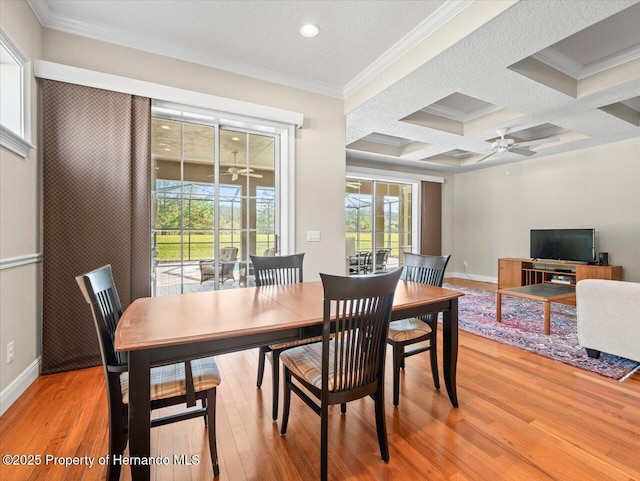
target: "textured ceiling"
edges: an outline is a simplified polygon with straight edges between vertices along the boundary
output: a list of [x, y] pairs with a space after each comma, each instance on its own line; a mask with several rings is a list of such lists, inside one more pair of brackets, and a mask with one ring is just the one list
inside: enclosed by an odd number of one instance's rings
[[[640, 84], [640, 0], [522, 0], [369, 99], [363, 101], [347, 114], [347, 162], [386, 168], [458, 172], [604, 144], [640, 136], [640, 113], [637, 108]], [[44, 26], [338, 97], [347, 97], [384, 70], [439, 28], [446, 32], [448, 21], [471, 6], [483, 5], [469, 0], [429, 1], [303, 1], [255, 1], [27, 0]], [[552, 136], [559, 140], [525, 148], [524, 154], [500, 153], [479, 162], [490, 150], [500, 128], [517, 142]], [[307, 40], [298, 34], [301, 24], [308, 22], [319, 24], [320, 36]]]
[[[593, 146], [640, 136], [637, 111], [635, 125], [600, 108], [638, 97], [640, 93], [640, 44], [636, 45], [622, 75], [613, 67], [605, 76], [606, 82], [593, 76], [588, 84], [565, 77], [577, 85], [577, 95], [569, 95], [515, 70], [510, 67], [559, 42], [573, 45], [573, 55], [588, 60], [588, 52], [581, 51], [598, 39], [601, 51], [611, 54], [626, 41], [617, 30], [640, 24], [640, 6], [639, 2], [585, 1], [520, 1], [500, 15], [354, 110], [347, 115], [347, 143], [349, 161], [388, 168], [402, 166], [407, 168], [459, 172], [510, 162], [525, 161], [546, 155]], [[417, 111], [426, 110], [452, 95], [460, 99], [468, 96], [503, 109], [486, 116], [486, 121], [454, 122], [439, 120]], [[491, 143], [497, 136], [498, 128], [515, 132], [532, 128], [540, 133], [559, 131], [560, 141], [530, 147], [536, 154], [528, 156], [511, 153], [497, 154], [481, 162], [475, 162], [491, 151]], [[406, 148], [398, 155], [387, 155], [370, 142], [360, 141], [373, 132], [414, 140], [419, 149]], [[627, 8], [617, 18], [621, 23], [609, 22], [606, 29], [597, 23]], [[456, 149], [472, 152], [473, 156], [451, 157], [448, 153]], [[579, 32], [585, 43], [581, 45], [566, 39]], [[533, 77], [547, 66], [534, 64]], [[457, 102], [458, 114], [464, 114], [464, 103]], [[638, 28], [629, 31], [628, 38], [636, 38]], [[551, 131], [544, 124], [555, 126]]]
[[[251, 1], [233, 0], [173, 0], [28, 0], [41, 19], [52, 27], [152, 52], [174, 57], [340, 97], [345, 86], [407, 34], [447, 2], [443, 0], [386, 1], [302, 0]], [[302, 37], [298, 31], [306, 22], [319, 25], [321, 35], [312, 39]]]

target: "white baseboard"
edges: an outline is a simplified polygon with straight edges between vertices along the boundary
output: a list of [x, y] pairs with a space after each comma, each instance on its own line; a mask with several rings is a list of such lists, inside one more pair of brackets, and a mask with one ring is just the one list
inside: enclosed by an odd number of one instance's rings
[[447, 278], [456, 278], [467, 279], [475, 281], [493, 283], [497, 284], [497, 278], [495, 277], [486, 276], [474, 274], [469, 274], [454, 272], [450, 272], [445, 275], [445, 283]]
[[35, 360], [15, 379], [0, 393], [0, 416], [4, 414], [8, 409], [26, 390], [37, 378], [39, 376], [40, 372], [41, 357], [40, 356]]

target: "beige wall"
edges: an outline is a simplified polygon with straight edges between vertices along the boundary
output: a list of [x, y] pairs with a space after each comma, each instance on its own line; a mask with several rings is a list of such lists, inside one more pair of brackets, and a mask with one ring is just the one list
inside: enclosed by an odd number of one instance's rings
[[[41, 272], [40, 263], [27, 265], [0, 270], [0, 392], [4, 389], [37, 359], [40, 354], [40, 304], [39, 299]], [[39, 254], [41, 250], [39, 228], [39, 196], [38, 191], [39, 179], [38, 150], [32, 149], [26, 158], [22, 158], [0, 146], [0, 258], [4, 260], [17, 257]], [[14, 41], [31, 60], [41, 56], [41, 27], [26, 2], [2, 2], [0, 4], [0, 21]], [[37, 143], [37, 91], [34, 79], [31, 90], [31, 118], [32, 144]], [[15, 344], [15, 359], [11, 364], [6, 364], [6, 347], [12, 340]]]
[[497, 278], [497, 259], [501, 257], [529, 257], [529, 231], [533, 228], [596, 228], [596, 250], [609, 252], [609, 263], [622, 265], [624, 280], [640, 282], [640, 138], [605, 145], [457, 175], [453, 184], [453, 217], [452, 272], [463, 272], [462, 262], [469, 261], [469, 274]]

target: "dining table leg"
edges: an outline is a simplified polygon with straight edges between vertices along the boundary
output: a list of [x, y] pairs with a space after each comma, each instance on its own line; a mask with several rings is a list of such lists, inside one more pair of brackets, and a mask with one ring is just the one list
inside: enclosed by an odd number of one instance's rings
[[447, 391], [451, 402], [454, 407], [458, 407], [456, 384], [456, 376], [458, 349], [458, 299], [455, 298], [450, 301], [450, 309], [443, 312], [443, 362], [444, 378]]
[[150, 454], [150, 351], [140, 350], [129, 352], [129, 455], [131, 463], [131, 477], [133, 481], [150, 481], [150, 467], [149, 462]]

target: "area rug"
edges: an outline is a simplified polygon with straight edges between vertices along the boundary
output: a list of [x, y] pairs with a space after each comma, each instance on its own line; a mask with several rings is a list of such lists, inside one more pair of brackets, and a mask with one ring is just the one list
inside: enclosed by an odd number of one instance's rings
[[551, 335], [543, 334], [543, 307], [541, 302], [507, 296], [502, 296], [502, 323], [498, 323], [495, 318], [495, 293], [445, 284], [443, 287], [460, 291], [465, 294], [459, 301], [459, 329], [509, 345], [614, 379], [624, 380], [640, 367], [640, 363], [608, 354], [602, 353], [599, 359], [592, 359], [587, 356], [585, 349], [578, 344], [576, 324], [576, 307], [552, 303], [551, 308]]

